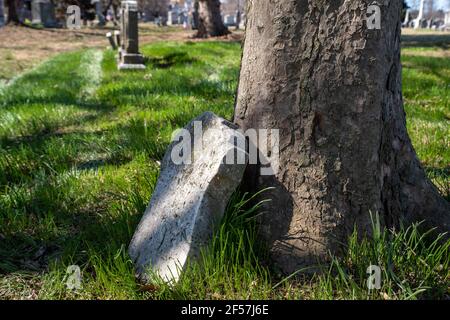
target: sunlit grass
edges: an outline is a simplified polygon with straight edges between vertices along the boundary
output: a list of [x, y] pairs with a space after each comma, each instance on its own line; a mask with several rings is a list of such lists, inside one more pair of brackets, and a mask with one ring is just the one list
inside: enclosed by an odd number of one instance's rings
[[[251, 195], [235, 194], [212, 243], [203, 253], [201, 263], [192, 263], [175, 288], [158, 281], [143, 287], [135, 281], [133, 267], [126, 250], [136, 226], [149, 201], [159, 173], [159, 163], [169, 142], [172, 132], [208, 109], [225, 118], [231, 119], [239, 69], [240, 45], [236, 43], [207, 42], [203, 43], [184, 43], [166, 42], [143, 47], [148, 68], [144, 71], [117, 72], [113, 51], [105, 51], [99, 66], [100, 52], [88, 50], [59, 55], [20, 77], [0, 92], [0, 298], [171, 299], [175, 298], [208, 299], [307, 299], [360, 298], [386, 299], [445, 298], [448, 286], [449, 243], [439, 244], [419, 234], [416, 227], [395, 232], [386, 231], [375, 233], [376, 238], [357, 241], [356, 234], [349, 239], [347, 254], [327, 266], [319, 266], [317, 274], [299, 273], [296, 277], [282, 278], [271, 272], [265, 261], [265, 249], [257, 246], [254, 216], [258, 208], [245, 209], [244, 204]], [[410, 49], [404, 57], [404, 91], [409, 132], [420, 157], [442, 192], [448, 196], [449, 134], [449, 119], [448, 90], [450, 66], [448, 58], [413, 55], [422, 49]], [[371, 264], [378, 264], [383, 270], [383, 285], [381, 290], [368, 292], [366, 268]], [[82, 270], [82, 290], [72, 292], [66, 288], [66, 268], [71, 265], [79, 265]]]

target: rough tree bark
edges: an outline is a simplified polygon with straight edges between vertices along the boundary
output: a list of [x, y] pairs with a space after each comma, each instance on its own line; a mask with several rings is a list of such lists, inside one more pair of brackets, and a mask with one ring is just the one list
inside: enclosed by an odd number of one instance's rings
[[251, 128], [280, 129], [280, 170], [274, 177], [259, 176], [258, 166], [249, 166], [246, 175], [246, 188], [253, 191], [268, 187], [276, 188], [263, 196], [273, 199], [264, 205], [260, 234], [269, 244], [271, 256], [284, 272], [291, 272], [300, 267], [316, 263], [318, 259], [326, 259], [328, 250], [339, 254], [339, 242], [344, 242], [356, 224], [360, 234], [371, 234], [371, 213], [378, 213], [382, 224], [387, 227], [397, 227], [402, 220], [406, 223], [423, 220], [440, 231], [449, 231], [450, 205], [427, 178], [420, 164], [407, 133], [402, 97], [400, 53], [400, 41], [402, 0], [392, 0], [388, 2], [379, 1], [382, 13], [381, 30], [369, 30], [366, 23], [367, 9], [372, 0], [332, 1], [283, 0], [279, 1], [254, 0], [248, 3], [247, 27], [234, 121], [245, 130]]
[[8, 8], [8, 16], [6, 24], [20, 24], [19, 15], [18, 17], [17, 9], [16, 0], [6, 0], [6, 2], [5, 3]]
[[222, 36], [226, 35], [230, 33], [228, 29], [224, 24], [221, 15], [220, 5], [221, 6], [220, 0], [199, 0], [199, 23], [198, 30], [195, 36], [199, 38], [214, 37]]

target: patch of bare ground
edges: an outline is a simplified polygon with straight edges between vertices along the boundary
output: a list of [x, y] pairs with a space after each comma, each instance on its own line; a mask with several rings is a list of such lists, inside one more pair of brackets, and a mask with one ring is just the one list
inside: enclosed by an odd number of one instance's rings
[[[0, 80], [7, 81], [28, 69], [53, 56], [62, 52], [77, 50], [87, 48], [94, 48], [103, 49], [109, 46], [108, 42], [105, 36], [107, 32], [113, 30], [113, 28], [86, 28], [79, 30], [57, 29], [36, 29], [25, 27], [7, 26], [0, 29]], [[158, 41], [209, 41], [213, 40], [230, 41], [241, 41], [243, 32], [237, 32], [225, 37], [204, 40], [192, 39], [194, 31], [190, 30], [185, 30], [179, 27], [158, 27], [146, 24], [139, 25], [140, 43], [145, 44]]]

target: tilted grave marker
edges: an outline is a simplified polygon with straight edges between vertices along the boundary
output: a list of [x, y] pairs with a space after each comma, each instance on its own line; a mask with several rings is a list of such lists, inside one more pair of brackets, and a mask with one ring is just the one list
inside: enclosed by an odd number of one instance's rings
[[[129, 252], [140, 278], [145, 281], [151, 280], [148, 272], [150, 268], [168, 283], [176, 282], [189, 260], [199, 258], [202, 248], [206, 248], [212, 238], [215, 226], [220, 222], [230, 197], [241, 181], [247, 164], [246, 141], [244, 136], [238, 131], [236, 126], [210, 112], [206, 112], [191, 122], [177, 137], [167, 150], [161, 165], [161, 172], [149, 206], [144, 215], [134, 235], [129, 248]], [[187, 142], [189, 147], [180, 150], [180, 141]], [[179, 160], [181, 153], [184, 157], [192, 160], [185, 163]]]

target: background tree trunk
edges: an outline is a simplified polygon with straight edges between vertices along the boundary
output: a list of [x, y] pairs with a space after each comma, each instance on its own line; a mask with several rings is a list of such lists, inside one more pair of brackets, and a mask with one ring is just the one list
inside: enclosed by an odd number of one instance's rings
[[10, 23], [16, 24], [20, 24], [19, 16], [18, 15], [17, 11], [16, 0], [6, 0], [6, 5], [8, 8], [8, 16], [6, 24], [12, 24]]
[[199, 0], [199, 24], [197, 33], [195, 37], [201, 38], [205, 38], [209, 36], [216, 37], [226, 35], [230, 33], [228, 29], [224, 24], [221, 16], [220, 5], [221, 7], [220, 0]]
[[427, 178], [421, 167], [406, 130], [401, 87], [400, 41], [402, 0], [395, 0], [386, 5], [380, 4], [382, 13], [381, 30], [368, 30], [365, 20], [369, 1], [314, 1], [298, 0], [270, 1], [256, 0], [248, 3], [247, 28], [234, 121], [245, 130], [249, 128], [280, 129], [280, 171], [273, 177], [259, 176], [258, 166], [250, 166], [246, 172], [247, 189], [254, 191], [271, 186], [276, 188], [263, 196], [272, 198], [271, 203], [266, 203], [261, 225], [261, 236], [268, 241], [272, 257], [285, 273], [327, 258], [328, 249], [335, 254], [356, 225], [362, 235], [369, 234], [371, 230], [370, 212], [379, 214], [383, 226], [396, 228], [402, 219], [406, 223], [426, 219], [429, 226], [438, 227], [440, 231], [449, 231], [450, 205]]

